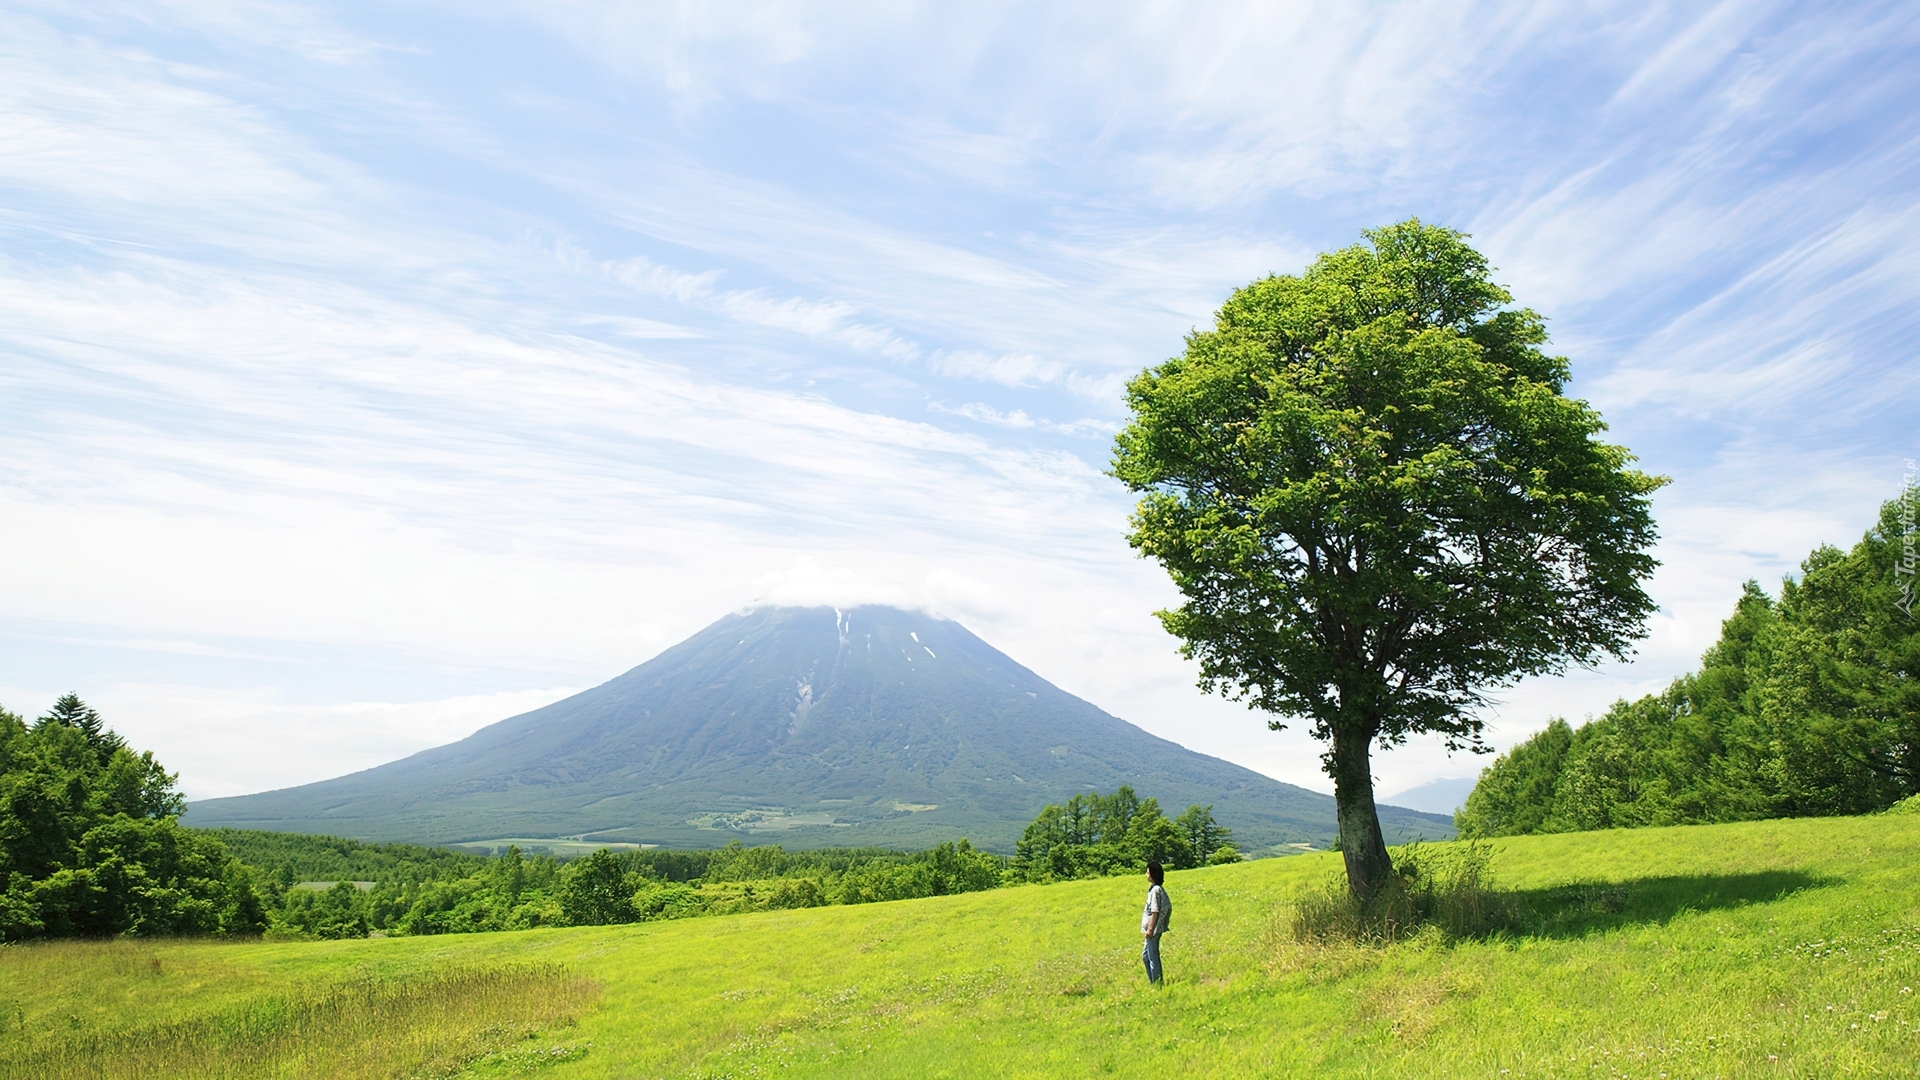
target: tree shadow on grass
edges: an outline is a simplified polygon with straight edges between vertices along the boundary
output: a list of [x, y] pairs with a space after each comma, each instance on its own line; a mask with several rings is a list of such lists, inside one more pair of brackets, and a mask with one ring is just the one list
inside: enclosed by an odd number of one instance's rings
[[1743, 874], [1711, 874], [1650, 877], [1607, 883], [1579, 883], [1539, 889], [1504, 892], [1520, 909], [1522, 926], [1513, 928], [1526, 937], [1575, 938], [1638, 925], [1665, 924], [1680, 914], [1725, 910], [1778, 901], [1800, 891], [1830, 886], [1839, 882], [1798, 871], [1769, 871]]

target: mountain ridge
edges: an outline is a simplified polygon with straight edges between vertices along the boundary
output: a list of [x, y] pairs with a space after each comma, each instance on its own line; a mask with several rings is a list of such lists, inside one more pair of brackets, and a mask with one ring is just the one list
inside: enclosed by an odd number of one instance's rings
[[[590, 690], [488, 726], [459, 741], [354, 774], [294, 788], [192, 803], [186, 823], [437, 843], [548, 835], [702, 847], [740, 838], [799, 846], [862, 845], [918, 846], [966, 835], [982, 846], [1007, 852], [1040, 807], [1083, 791], [1130, 784], [1174, 814], [1191, 802], [1205, 804], [1251, 848], [1330, 841], [1334, 833], [1333, 800], [1159, 738], [1061, 690], [949, 619], [891, 608], [767, 607], [732, 613], [640, 665]], [[1392, 839], [1451, 836], [1449, 820], [1383, 806], [1382, 824]]]

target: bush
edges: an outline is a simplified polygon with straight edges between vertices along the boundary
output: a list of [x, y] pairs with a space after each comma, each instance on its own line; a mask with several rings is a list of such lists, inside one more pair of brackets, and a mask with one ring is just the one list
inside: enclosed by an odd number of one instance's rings
[[569, 925], [600, 925], [630, 922], [636, 918], [632, 901], [642, 880], [641, 875], [624, 869], [619, 859], [610, 850], [602, 849], [569, 864], [559, 873], [559, 905]]
[[653, 882], [635, 893], [630, 902], [632, 909], [641, 920], [653, 920], [695, 917], [706, 913], [707, 901], [698, 887], [679, 882]]
[[1206, 865], [1213, 866], [1233, 864], [1244, 860], [1242, 855], [1232, 844], [1224, 844], [1211, 851], [1206, 860]]
[[[546, 855], [524, 857], [516, 845], [498, 858], [460, 856], [454, 863], [427, 849], [390, 844], [375, 848], [353, 841], [308, 837], [253, 847], [282, 862], [261, 876], [276, 938], [312, 939], [371, 934], [424, 935], [514, 930], [545, 926], [598, 925], [942, 895], [998, 887], [1005, 877], [1006, 858], [976, 849], [965, 839], [916, 853], [871, 848], [789, 852], [776, 845], [749, 849], [736, 842], [716, 851], [599, 851], [565, 864]], [[301, 865], [338, 872], [356, 866], [371, 871], [371, 890], [296, 888], [295, 857]], [[15, 915], [11, 897], [0, 892], [0, 927]], [[461, 877], [445, 873], [449, 868], [472, 870]]]
[[1316, 943], [1339, 941], [1372, 945], [1392, 944], [1432, 926], [1448, 939], [1480, 938], [1524, 928], [1531, 914], [1518, 899], [1493, 887], [1490, 846], [1477, 842], [1437, 845], [1414, 843], [1393, 851], [1393, 872], [1386, 891], [1365, 908], [1352, 897], [1343, 874], [1332, 875], [1321, 889], [1295, 902], [1291, 928], [1296, 941]]
[[935, 895], [934, 869], [926, 863], [882, 863], [874, 862], [849, 870], [835, 883], [834, 898], [840, 904], [856, 904], [918, 898]]
[[274, 925], [275, 937], [331, 940], [368, 937], [370, 929], [368, 896], [353, 881], [334, 882], [328, 889], [298, 889], [290, 891]]
[[[554, 882], [565, 874], [548, 858], [525, 859], [517, 846], [510, 846], [507, 855], [481, 862], [479, 872], [457, 879], [400, 884], [390, 881], [376, 885], [367, 901], [373, 926], [402, 934], [437, 934], [512, 930], [571, 924], [563, 901], [571, 900], [576, 912], [593, 909], [593, 903], [605, 899], [574, 882], [571, 890], [555, 890]], [[600, 910], [622, 912], [621, 903], [602, 904]], [[617, 888], [625, 888], [628, 875], [623, 871], [617, 874]]]

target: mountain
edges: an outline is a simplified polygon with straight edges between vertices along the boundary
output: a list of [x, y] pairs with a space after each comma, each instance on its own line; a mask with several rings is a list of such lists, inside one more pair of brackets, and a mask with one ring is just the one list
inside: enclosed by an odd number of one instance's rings
[[1386, 798], [1395, 805], [1430, 813], [1450, 815], [1462, 806], [1477, 783], [1477, 777], [1441, 778], [1399, 792]]
[[[729, 616], [602, 686], [482, 729], [466, 739], [349, 776], [288, 789], [192, 803], [187, 824], [322, 833], [369, 839], [442, 843], [512, 837], [580, 838], [709, 847], [735, 838], [794, 846], [877, 845], [916, 847], [963, 836], [993, 850], [1008, 851], [1038, 810], [1078, 792], [1130, 784], [1174, 815], [1191, 803], [1208, 804], [1248, 851], [1301, 842], [1323, 847], [1335, 834], [1333, 800], [1151, 735], [1048, 683], [951, 620], [886, 607], [764, 608]], [[1452, 836], [1450, 819], [1384, 806], [1380, 817], [1390, 840]]]

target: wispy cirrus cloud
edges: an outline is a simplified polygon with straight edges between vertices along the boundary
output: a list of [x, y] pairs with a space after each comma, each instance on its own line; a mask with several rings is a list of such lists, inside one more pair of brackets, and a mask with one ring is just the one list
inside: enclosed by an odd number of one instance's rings
[[709, 271], [697, 274], [676, 271], [640, 256], [602, 264], [602, 272], [617, 282], [754, 325], [788, 331], [845, 345], [857, 351], [906, 362], [920, 357], [920, 347], [887, 328], [857, 321], [861, 309], [845, 301], [818, 301], [795, 297], [773, 297], [764, 290], [716, 290], [721, 271]]
[[[1123, 544], [1127, 496], [1101, 474], [1127, 376], [1173, 354], [1230, 289], [1408, 214], [1469, 227], [1522, 301], [1542, 310], [1616, 435], [1676, 482], [1662, 497], [1661, 611], [1640, 663], [1516, 688], [1500, 716], [1502, 739], [1666, 680], [1698, 655], [1743, 577], [1777, 578], [1816, 540], [1848, 541], [1912, 447], [1915, 275], [1920, 18], [1908, 5], [1734, 3], [1636, 12], [1574, 4], [1160, 8], [1101, 5], [534, 5], [417, 11], [337, 4], [22, 5], [0, 15], [0, 514], [0, 605], [33, 632], [0, 653], [7, 705], [103, 686], [120, 723], [191, 766], [199, 793], [312, 778], [349, 760], [314, 757], [267, 776], [195, 732], [194, 711], [337, 734], [366, 763], [411, 748], [385, 734], [399, 716], [479, 716], [614, 673], [742, 602], [861, 598], [930, 605], [956, 615], [1063, 685], [1168, 735], [1304, 783], [1318, 777], [1313, 747], [1202, 697], [1148, 612], [1176, 601], [1162, 575]], [[1417, 745], [1381, 759], [1382, 779], [1400, 787], [1460, 768]]]
[[937, 400], [927, 404], [932, 411], [960, 417], [986, 425], [1024, 430], [1037, 429], [1073, 436], [1110, 437], [1118, 433], [1120, 425], [1114, 422], [1095, 418], [1084, 418], [1063, 422], [1033, 417], [1020, 408], [1004, 411], [982, 402], [968, 402], [953, 407]]

